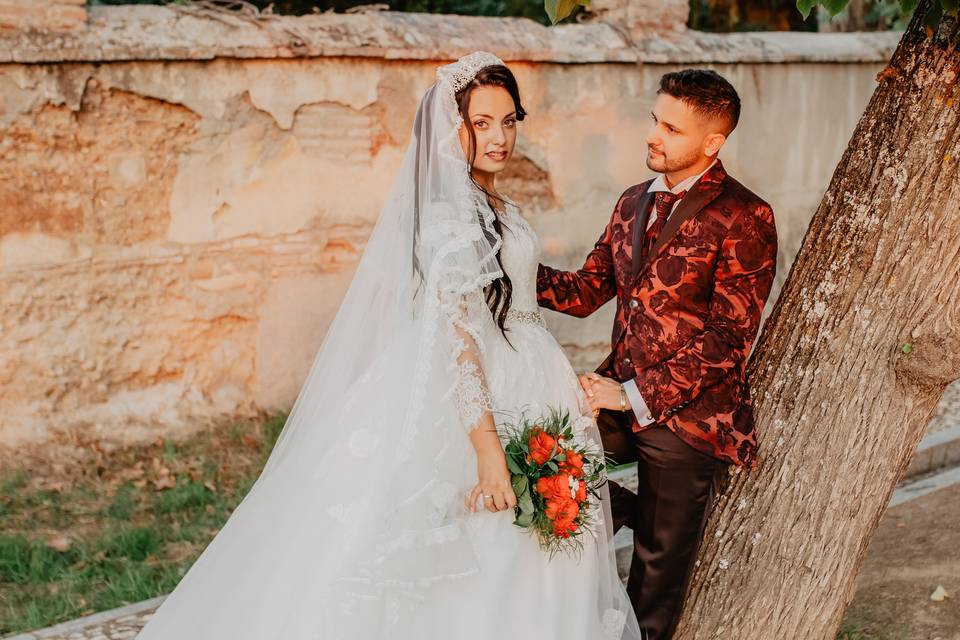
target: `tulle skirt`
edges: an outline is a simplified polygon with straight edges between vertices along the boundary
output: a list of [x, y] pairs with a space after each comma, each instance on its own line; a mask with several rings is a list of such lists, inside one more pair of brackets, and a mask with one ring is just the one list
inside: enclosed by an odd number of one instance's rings
[[[345, 450], [309, 451], [299, 448], [262, 477], [139, 635], [140, 640], [263, 640], [269, 638], [293, 640], [482, 640], [540, 637], [556, 640], [636, 640], [641, 636], [616, 572], [608, 507], [594, 536], [586, 535], [579, 556], [547, 555], [529, 532], [513, 525], [513, 511], [461, 513], [455, 526], [437, 525], [434, 542], [386, 572], [383, 544], [373, 542], [369, 532], [379, 526], [381, 511], [390, 505], [376, 500], [404, 482], [405, 474], [378, 476], [377, 487], [366, 484], [361, 467], [351, 479], [322, 472], [346, 457]], [[600, 441], [576, 376], [560, 346], [546, 329], [533, 323], [511, 323], [507, 341], [490, 341], [485, 358], [485, 373], [500, 424], [513, 420], [522, 412], [529, 416], [547, 415], [551, 409], [566, 409], [577, 419], [582, 436]], [[476, 481], [476, 457], [466, 433], [454, 432], [436, 465], [451, 463], [441, 474], [449, 481], [436, 485], [427, 499], [437, 503], [450, 498], [460, 503]], [[343, 428], [357, 430], [344, 446], [356, 454], [368, 452], [367, 469], [383, 469], [390, 457], [379, 457], [378, 435], [363, 428], [362, 415]], [[380, 389], [371, 406], [392, 402], [408, 391], [386, 375], [367, 390]], [[304, 463], [290, 463], [302, 457], [315, 459], [316, 473], [303, 475]], [[371, 566], [362, 573], [351, 569], [368, 556]]]
[[[469, 579], [449, 584], [423, 610], [423, 635], [416, 638], [478, 640], [543, 637], [564, 640], [620, 639], [624, 613], [618, 609], [597, 607], [616, 568], [604, 533], [583, 536], [584, 547], [577, 557], [556, 553], [552, 558], [539, 548], [537, 541], [529, 532], [514, 525], [513, 510], [494, 514], [481, 510], [469, 517], [467, 533], [478, 556], [481, 572]], [[530, 416], [547, 416], [551, 409], [568, 410], [573, 418], [590, 414], [574, 371], [558, 343], [546, 329], [530, 324], [511, 324], [508, 336], [516, 350], [501, 342], [490, 360], [498, 363], [489, 369], [487, 380], [504, 421], [522, 411]]]

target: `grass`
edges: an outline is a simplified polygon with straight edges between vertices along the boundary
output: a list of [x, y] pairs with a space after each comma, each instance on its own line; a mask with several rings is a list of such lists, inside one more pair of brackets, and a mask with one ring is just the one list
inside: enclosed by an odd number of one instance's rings
[[170, 592], [253, 485], [286, 419], [281, 415], [262, 421], [215, 426], [180, 441], [160, 439], [152, 443], [107, 451], [99, 441], [61, 443], [54, 457], [48, 451], [0, 457], [19, 461], [16, 467], [0, 468], [0, 636], [36, 629]]
[[[238, 423], [211, 428], [183, 441], [164, 440], [105, 453], [98, 442], [72, 443], [77, 464], [57, 464], [39, 457], [18, 456], [22, 466], [0, 470], [0, 636], [42, 628], [77, 617], [154, 597], [171, 591], [253, 485], [285, 422], [282, 414], [261, 422]], [[836, 640], [890, 640], [854, 624], [844, 625]]]
[[864, 628], [858, 624], [847, 622], [842, 627], [837, 636], [837, 640], [887, 640], [890, 638], [885, 634], [878, 634]]

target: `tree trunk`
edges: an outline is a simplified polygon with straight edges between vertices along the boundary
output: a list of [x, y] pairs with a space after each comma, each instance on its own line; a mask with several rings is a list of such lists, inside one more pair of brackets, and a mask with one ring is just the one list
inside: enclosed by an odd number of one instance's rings
[[675, 640], [726, 638], [749, 640], [834, 638], [849, 603], [864, 553], [897, 483], [902, 476], [947, 384], [960, 376], [960, 96], [960, 35], [956, 16], [945, 16], [931, 39], [919, 22], [930, 5], [923, 1], [887, 68], [878, 75], [879, 84], [810, 226], [790, 277], [767, 323], [749, 367], [756, 404], [762, 466], [749, 473], [734, 473], [713, 509]]

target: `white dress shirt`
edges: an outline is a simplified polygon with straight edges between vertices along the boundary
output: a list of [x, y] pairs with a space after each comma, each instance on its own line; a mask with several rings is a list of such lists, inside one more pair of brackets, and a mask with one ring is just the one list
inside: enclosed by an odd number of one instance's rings
[[[639, 392], [635, 379], [624, 381], [623, 386], [633, 411], [640, 425], [647, 426], [655, 421], [646, 403]], [[671, 189], [667, 185], [663, 174], [659, 174], [651, 184], [647, 191], [649, 193], [664, 191], [676, 194], [682, 191], [689, 191], [699, 180], [703, 175], [713, 167], [716, 162], [716, 158], [702, 173], [687, 178], [679, 182]], [[648, 215], [647, 230], [655, 221], [656, 215]], [[677, 200], [671, 209], [672, 214], [681, 200]]]

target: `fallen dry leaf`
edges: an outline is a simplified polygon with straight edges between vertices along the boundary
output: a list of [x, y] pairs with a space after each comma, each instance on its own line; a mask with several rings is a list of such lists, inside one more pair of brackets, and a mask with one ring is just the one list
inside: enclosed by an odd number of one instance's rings
[[66, 487], [65, 483], [62, 481], [52, 481], [47, 483], [47, 488], [51, 491], [58, 493], [62, 493]]
[[948, 593], [942, 585], [938, 585], [934, 592], [931, 594], [930, 599], [935, 602], [942, 602], [946, 599], [950, 597]]
[[48, 539], [46, 543], [47, 546], [61, 553], [68, 551], [73, 543], [70, 538], [63, 534], [56, 534]]
[[174, 487], [176, 483], [174, 477], [167, 475], [163, 475], [153, 482], [156, 491], [160, 491]]

